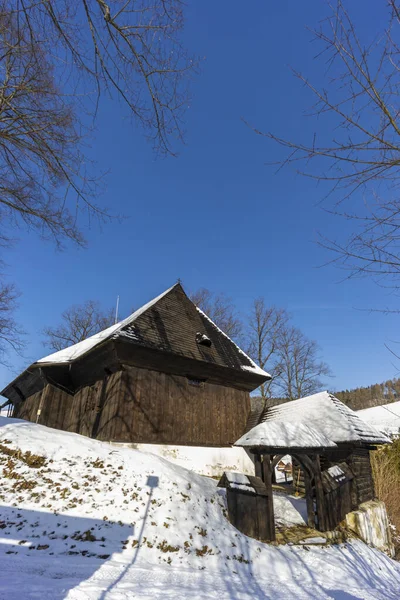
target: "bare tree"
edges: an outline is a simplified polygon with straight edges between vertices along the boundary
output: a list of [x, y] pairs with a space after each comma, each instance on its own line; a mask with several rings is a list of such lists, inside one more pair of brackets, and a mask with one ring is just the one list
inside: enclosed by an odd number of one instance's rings
[[17, 305], [18, 293], [13, 285], [2, 282], [0, 285], [0, 364], [7, 364], [6, 357], [10, 349], [20, 354], [24, 347], [23, 338], [24, 332], [20, 329], [15, 320], [14, 313]]
[[73, 306], [62, 313], [60, 326], [54, 327], [46, 327], [43, 332], [46, 338], [43, 344], [55, 351], [57, 351], [84, 340], [89, 337], [111, 326], [114, 322], [114, 310], [104, 311], [99, 306], [98, 302], [90, 300], [81, 305]]
[[275, 380], [280, 374], [280, 367], [277, 360], [280, 342], [284, 331], [287, 327], [289, 318], [287, 312], [283, 309], [278, 308], [274, 306], [267, 306], [263, 298], [258, 298], [254, 302], [247, 324], [248, 331], [247, 335], [248, 339], [248, 353], [262, 369], [267, 370], [272, 376], [271, 380], [261, 385], [259, 389], [262, 400], [263, 408], [266, 406], [268, 400], [272, 395]]
[[281, 329], [278, 343], [276, 368], [277, 375], [274, 381], [275, 387], [279, 395], [287, 398], [291, 400], [303, 397], [320, 391], [324, 384], [323, 378], [332, 376], [331, 371], [327, 364], [320, 359], [318, 345], [315, 341], [308, 339], [297, 327], [286, 327]]
[[190, 294], [189, 296], [193, 303], [197, 306], [227, 335], [231, 338], [238, 340], [242, 334], [243, 326], [231, 299], [223, 294], [216, 294], [205, 288], [202, 288]]
[[109, 0], [80, 0], [76, 2], [43, 0], [0, 0], [0, 218], [5, 236], [10, 226], [20, 224], [37, 229], [43, 236], [52, 238], [59, 244], [68, 239], [83, 245], [84, 241], [80, 232], [82, 212], [89, 217], [108, 218], [108, 213], [100, 208], [94, 199], [98, 189], [98, 177], [92, 174], [84, 143], [86, 114], [95, 117], [101, 93], [115, 94], [126, 104], [134, 122], [142, 126], [156, 148], [166, 154], [173, 154], [172, 139], [182, 137], [182, 116], [187, 103], [187, 81], [194, 64], [180, 43], [180, 36], [183, 26], [183, 9], [180, 0]]
[[76, 123], [72, 108], [64, 99], [54, 81], [54, 70], [42, 49], [31, 36], [27, 26], [20, 27], [17, 15], [9, 14], [3, 2], [0, 11], [0, 179], [0, 219], [3, 229], [3, 243], [10, 225], [22, 224], [36, 228], [44, 236], [52, 235], [53, 239], [69, 238], [81, 244], [83, 240], [76, 225], [76, 220], [65, 201], [65, 187], [74, 186], [78, 192], [76, 179], [79, 169], [80, 156], [79, 147], [80, 137], [77, 132]]
[[[316, 128], [311, 133], [309, 142], [283, 138], [271, 132], [256, 132], [273, 140], [288, 150], [288, 154], [281, 164], [300, 163], [300, 172], [319, 181], [327, 182], [329, 191], [325, 199], [325, 209], [335, 215], [351, 221], [353, 233], [347, 239], [329, 240], [322, 238], [321, 243], [334, 252], [334, 260], [349, 270], [349, 276], [368, 275], [390, 286], [399, 287], [400, 263], [400, 202], [398, 194], [400, 175], [400, 2], [393, 0], [381, 4], [381, 10], [386, 12], [386, 22], [381, 26], [379, 19], [373, 38], [368, 39], [357, 30], [357, 9], [349, 4], [349, 11], [340, 0], [334, 4], [328, 4], [331, 14], [313, 34], [319, 46], [317, 59], [324, 60], [327, 67], [325, 81], [315, 84], [300, 72], [293, 72], [313, 95], [316, 103], [309, 116], [315, 119]], [[329, 133], [319, 133], [323, 119], [328, 119]]]

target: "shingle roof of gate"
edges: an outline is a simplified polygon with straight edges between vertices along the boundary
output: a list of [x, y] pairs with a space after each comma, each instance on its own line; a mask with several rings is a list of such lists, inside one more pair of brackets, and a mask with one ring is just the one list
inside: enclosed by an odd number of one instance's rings
[[327, 391], [316, 394], [269, 408], [261, 418], [262, 422], [305, 423], [323, 434], [328, 438], [336, 443], [346, 443], [344, 442], [371, 444], [369, 445], [390, 443], [389, 439], [383, 434], [372, 426], [363, 421], [356, 413]]
[[320, 449], [336, 447], [336, 444], [320, 431], [316, 428], [302, 422], [293, 423], [280, 421], [275, 421], [271, 420], [260, 423], [254, 427], [235, 442], [235, 446], [251, 448], [271, 448], [284, 450], [293, 448], [302, 449]]

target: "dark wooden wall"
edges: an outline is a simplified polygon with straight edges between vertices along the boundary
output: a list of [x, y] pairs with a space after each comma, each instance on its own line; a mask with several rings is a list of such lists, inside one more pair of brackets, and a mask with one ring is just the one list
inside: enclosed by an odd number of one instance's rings
[[346, 461], [352, 470], [355, 476], [352, 488], [352, 498], [353, 504], [357, 505], [375, 498], [375, 492], [370, 457], [370, 453], [367, 449], [359, 448], [354, 450]]
[[84, 387], [73, 396], [50, 385], [27, 399], [16, 412], [15, 416], [32, 421], [36, 421], [37, 409], [41, 407], [39, 423], [52, 427], [82, 434], [102, 440], [141, 443], [217, 446], [230, 446], [243, 434], [250, 409], [249, 392], [205, 382], [198, 386], [191, 384], [189, 378], [133, 367], [129, 368], [110, 375], [90, 386]]
[[227, 489], [227, 502], [229, 519], [233, 526], [246, 535], [261, 541], [272, 541], [276, 537], [271, 535], [271, 530], [269, 521], [268, 502], [268, 498], [263, 495], [253, 495], [241, 493], [240, 491]]

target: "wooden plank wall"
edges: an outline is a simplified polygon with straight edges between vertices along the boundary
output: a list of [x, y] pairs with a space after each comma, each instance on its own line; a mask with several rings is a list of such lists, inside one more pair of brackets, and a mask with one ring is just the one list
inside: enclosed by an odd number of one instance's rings
[[333, 530], [345, 517], [348, 513], [352, 511], [352, 507], [351, 492], [352, 482], [348, 481], [336, 489], [324, 494], [325, 495], [326, 516], [328, 529]]
[[272, 541], [276, 538], [271, 533], [271, 529], [269, 521], [270, 516], [268, 512], [268, 498], [265, 496], [259, 496], [240, 493], [236, 490], [227, 490], [227, 500], [229, 520], [239, 531], [250, 537], [263, 541]]
[[114, 380], [108, 383], [106, 397], [100, 421], [98, 439], [127, 442], [218, 446], [228, 446], [234, 443], [243, 433], [250, 408], [249, 394], [244, 391], [217, 385], [206, 383], [198, 387], [191, 385], [187, 378], [144, 369], [131, 367], [114, 375]]
[[249, 392], [205, 382], [198, 387], [190, 384], [188, 378], [140, 368], [130, 367], [125, 370], [110, 375], [90, 386], [83, 388], [73, 396], [48, 384], [43, 391], [33, 395], [22, 404], [18, 414], [19, 418], [35, 421], [38, 408], [41, 403], [39, 423], [107, 441], [143, 443], [218, 446], [230, 446], [243, 434], [250, 409]]
[[37, 412], [39, 408], [42, 391], [39, 391], [28, 398], [20, 404], [16, 405], [13, 415], [13, 417], [30, 421], [35, 422], [37, 416]]
[[352, 502], [354, 507], [364, 502], [371, 500], [375, 498], [375, 492], [369, 450], [362, 448], [354, 449], [354, 450], [346, 461], [352, 470], [355, 476], [352, 488]]

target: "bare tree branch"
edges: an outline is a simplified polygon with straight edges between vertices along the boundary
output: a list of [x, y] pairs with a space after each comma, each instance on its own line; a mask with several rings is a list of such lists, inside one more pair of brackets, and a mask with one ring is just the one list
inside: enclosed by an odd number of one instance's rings
[[114, 322], [114, 310], [103, 311], [97, 302], [90, 300], [81, 305], [73, 306], [62, 313], [61, 318], [61, 325], [54, 327], [48, 327], [43, 330], [45, 337], [44, 345], [55, 351], [57, 351], [84, 340], [89, 337], [111, 326]]
[[84, 138], [88, 132], [85, 113], [95, 117], [102, 92], [114, 94], [126, 104], [134, 122], [142, 127], [156, 149], [164, 154], [174, 154], [173, 139], [183, 139], [182, 120], [188, 101], [187, 83], [195, 64], [181, 45], [180, 36], [183, 26], [183, 7], [180, 0], [111, 0], [107, 3], [102, 0], [55, 1], [49, 0], [0, 0], [0, 221], [5, 232], [10, 226], [22, 225], [36, 229], [43, 237], [53, 239], [59, 247], [66, 239], [84, 245], [81, 218], [107, 220], [111, 214], [97, 204], [100, 178], [92, 174], [93, 167], [88, 159]]
[[[299, 172], [314, 179], [327, 182], [330, 191], [324, 199], [327, 210], [336, 216], [352, 222], [353, 233], [345, 240], [322, 239], [322, 244], [334, 253], [333, 261], [348, 270], [350, 277], [368, 275], [378, 281], [387, 280], [388, 285], [398, 286], [400, 267], [400, 203], [398, 195], [400, 180], [400, 8], [397, 0], [390, 0], [386, 5], [382, 4], [382, 11], [386, 11], [386, 26], [377, 31], [373, 40], [364, 39], [365, 34], [360, 34], [356, 26], [358, 16], [350, 2], [348, 11], [343, 1], [339, 0], [334, 4], [328, 4], [330, 15], [313, 34], [320, 49], [316, 60], [326, 60], [326, 81], [316, 85], [300, 72], [293, 72], [316, 99], [316, 103], [309, 116], [315, 120], [316, 128], [311, 133], [309, 142], [288, 139], [271, 132], [255, 132], [272, 140], [289, 151], [287, 156], [279, 165], [299, 164]], [[324, 118], [328, 119], [329, 133], [321, 133], [321, 123]]]
[[222, 331], [231, 338], [238, 341], [242, 333], [243, 325], [231, 300], [223, 294], [215, 294], [205, 288], [202, 288], [190, 294], [189, 296], [193, 303], [209, 316]]
[[264, 408], [268, 400], [272, 397], [275, 381], [280, 376], [280, 366], [277, 362], [277, 358], [279, 347], [279, 343], [282, 338], [283, 332], [288, 324], [289, 316], [285, 310], [272, 306], [267, 306], [263, 298], [259, 298], [255, 300], [247, 323], [248, 353], [259, 366], [270, 373], [272, 377], [271, 380], [265, 383], [260, 386], [260, 392]]
[[17, 324], [13, 315], [16, 308], [19, 295], [13, 285], [2, 282], [0, 284], [0, 363], [4, 365], [8, 365], [6, 358], [10, 350], [20, 354], [24, 347], [24, 333]]
[[279, 395], [292, 400], [306, 396], [321, 391], [324, 384], [324, 378], [333, 376], [327, 364], [320, 359], [319, 354], [319, 348], [316, 342], [307, 338], [298, 328], [293, 327], [289, 327], [281, 330], [280, 338], [278, 342], [277, 357], [277, 370], [278, 374], [274, 382]]

